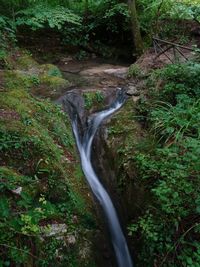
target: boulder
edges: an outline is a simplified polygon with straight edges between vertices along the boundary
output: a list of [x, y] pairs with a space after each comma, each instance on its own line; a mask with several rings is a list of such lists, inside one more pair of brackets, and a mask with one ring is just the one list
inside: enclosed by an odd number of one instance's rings
[[48, 224], [48, 227], [44, 226], [46, 227], [41, 227], [41, 232], [44, 234], [42, 235], [48, 237], [53, 236], [64, 236], [67, 232], [67, 225], [65, 224], [54, 223], [52, 224]]
[[128, 71], [128, 67], [121, 67], [119, 68], [112, 68], [104, 70], [104, 73], [107, 74], [111, 75], [115, 77], [125, 79], [127, 76]]
[[140, 93], [136, 87], [137, 86], [130, 86], [126, 93], [127, 95], [132, 96], [139, 96], [140, 94]]

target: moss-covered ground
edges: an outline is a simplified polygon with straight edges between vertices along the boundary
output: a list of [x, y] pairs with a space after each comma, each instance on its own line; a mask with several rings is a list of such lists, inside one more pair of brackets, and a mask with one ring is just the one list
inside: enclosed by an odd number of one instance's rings
[[80, 166], [77, 157], [69, 119], [59, 106], [54, 105], [49, 101], [33, 96], [33, 92], [42, 92], [38, 95], [44, 95], [42, 89], [47, 88], [50, 96], [52, 91], [68, 86], [68, 82], [63, 79], [58, 69], [52, 65], [39, 65], [29, 55], [19, 51], [16, 59], [12, 55], [7, 59], [7, 67], [1, 70], [0, 112], [0, 266], [74, 266], [93, 266], [93, 261], [89, 251], [86, 255], [80, 251], [82, 247], [92, 246], [87, 241], [90, 230], [95, 228], [95, 223], [90, 212], [90, 200], [87, 194], [87, 187], [84, 182]]

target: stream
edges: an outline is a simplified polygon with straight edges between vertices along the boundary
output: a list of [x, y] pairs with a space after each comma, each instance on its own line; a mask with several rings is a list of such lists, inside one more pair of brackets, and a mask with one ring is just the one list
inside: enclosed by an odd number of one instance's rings
[[72, 126], [78, 149], [80, 154], [82, 169], [84, 173], [88, 183], [90, 185], [91, 189], [99, 202], [103, 210], [107, 223], [111, 238], [111, 240], [114, 250], [117, 262], [119, 267], [133, 267], [131, 258], [125, 237], [121, 228], [117, 214], [111, 199], [105, 188], [104, 188], [96, 174], [91, 161], [91, 150], [92, 144], [95, 134], [103, 120], [107, 118], [122, 107], [126, 99], [125, 94], [120, 88], [117, 93], [117, 96], [113, 103], [105, 110], [96, 113], [91, 115], [88, 119], [88, 126], [81, 135], [78, 122], [78, 113], [76, 107], [72, 102], [68, 102], [69, 105], [71, 105], [71, 114]]

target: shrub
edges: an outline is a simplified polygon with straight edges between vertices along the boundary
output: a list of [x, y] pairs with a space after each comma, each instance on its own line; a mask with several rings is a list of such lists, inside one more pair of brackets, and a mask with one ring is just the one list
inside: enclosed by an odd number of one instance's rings
[[[176, 96], [179, 94], [185, 94], [191, 97], [195, 97], [196, 98], [200, 97], [200, 64], [193, 62], [181, 64], [173, 64], [169, 65], [163, 69], [158, 71], [154, 72], [149, 80], [149, 84], [152, 88], [152, 93], [155, 94], [155, 97], [165, 101], [169, 101], [170, 103], [175, 104], [176, 102]], [[161, 90], [155, 91], [157, 80], [162, 81], [161, 86]]]
[[146, 114], [149, 127], [155, 134], [157, 145], [154, 149], [149, 150], [145, 148], [144, 141], [139, 153], [134, 157], [134, 161], [138, 175], [151, 196], [151, 201], [141, 213], [141, 215], [129, 226], [130, 234], [136, 239], [141, 238], [138, 244], [141, 250], [138, 258], [139, 266], [164, 266], [168, 267], [191, 266], [200, 266], [200, 253], [199, 239], [200, 233], [199, 214], [200, 210], [199, 206], [200, 164], [200, 129], [199, 125], [200, 115], [200, 103], [199, 99], [200, 93], [200, 65], [196, 63], [190, 62], [190, 63], [170, 65], [161, 70], [154, 72], [149, 79], [148, 85], [151, 85], [151, 90], [149, 102], [146, 106]]
[[80, 17], [68, 9], [60, 6], [53, 7], [44, 5], [36, 5], [34, 7], [19, 11], [17, 14], [17, 18], [16, 23], [17, 26], [25, 25], [29, 27], [33, 30], [35, 30], [48, 27], [53, 28], [60, 30], [67, 24], [71, 24], [80, 25], [81, 21]]
[[129, 67], [128, 72], [128, 76], [129, 78], [133, 77], [136, 78], [140, 78], [144, 76], [143, 72], [140, 67], [140, 66], [136, 64], [133, 64]]
[[170, 140], [178, 141], [184, 137], [182, 136], [188, 136], [198, 138], [200, 137], [200, 130], [199, 126], [200, 114], [200, 100], [195, 100], [191, 98], [186, 95], [177, 95], [177, 104], [174, 106], [168, 103], [165, 104], [161, 103], [160, 106], [154, 108], [150, 114], [150, 118], [152, 123], [152, 127], [155, 134], [166, 142]]

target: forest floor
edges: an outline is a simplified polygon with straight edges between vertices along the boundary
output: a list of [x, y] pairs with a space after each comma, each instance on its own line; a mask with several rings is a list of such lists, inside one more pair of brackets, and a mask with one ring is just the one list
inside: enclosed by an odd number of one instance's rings
[[[70, 91], [93, 94], [98, 101], [99, 94], [94, 94], [99, 91], [108, 96], [115, 92], [117, 87], [126, 87], [132, 96], [121, 111], [115, 115], [111, 122], [107, 124], [110, 149], [114, 150], [113, 157], [117, 161], [116, 168], [119, 178], [119, 189], [122, 190], [123, 200], [122, 206], [133, 208], [132, 201], [132, 196], [134, 192], [135, 203], [141, 206], [140, 199], [149, 200], [137, 186], [137, 195], [132, 187], [135, 169], [128, 166], [132, 159], [135, 148], [145, 136], [145, 131], [135, 119], [134, 102], [144, 95], [147, 90], [146, 81], [152, 70], [162, 68], [170, 62], [164, 54], [156, 59], [153, 49], [149, 49], [130, 67], [126, 64], [100, 59], [91, 55], [90, 59], [79, 60], [65, 51], [58, 55], [54, 54], [54, 59], [38, 57], [33, 53], [33, 57], [37, 60], [32, 60], [30, 54], [19, 50], [12, 55], [8, 62], [12, 68], [6, 70], [0, 69], [0, 81], [1, 103], [0, 118], [3, 122], [3, 134], [5, 144], [3, 148], [6, 152], [8, 162], [3, 165], [3, 175], [11, 169], [12, 174], [20, 174], [21, 180], [28, 184], [22, 184], [23, 190], [34, 194], [24, 176], [41, 177], [41, 183], [38, 188], [34, 187], [35, 193], [33, 202], [37, 198], [40, 208], [39, 194], [46, 194], [53, 204], [59, 195], [65, 196], [64, 188], [59, 179], [65, 180], [68, 187], [68, 175], [73, 186], [72, 191], [84, 196], [87, 200], [87, 205], [91, 205], [91, 197], [80, 173], [80, 169], [76, 169], [77, 165], [76, 154], [70, 127], [69, 121], [65, 122], [65, 114], [61, 113], [56, 106], [46, 100], [32, 97], [33, 95], [44, 99], [49, 98], [53, 102]], [[80, 225], [75, 228], [80, 229], [81, 236], [85, 227], [81, 224], [81, 220], [87, 220], [91, 214], [81, 213], [82, 207], [79, 203], [72, 209], [71, 214], [72, 219], [76, 216], [80, 217]], [[95, 108], [105, 108], [104, 100], [100, 103], [95, 102], [93, 96], [90, 95], [86, 104], [89, 112], [95, 103]], [[66, 219], [66, 214], [62, 211], [60, 216], [55, 210], [52, 217], [73, 227], [74, 223]], [[106, 260], [109, 256], [108, 249], [100, 245], [99, 249]], [[73, 207], [73, 200], [59, 199], [59, 204], [65, 205], [68, 201], [70, 207]], [[50, 222], [54, 222], [47, 210], [46, 215]], [[185, 52], [188, 58], [192, 58], [194, 53]], [[15, 136], [16, 144], [9, 140]], [[37, 229], [40, 229], [40, 221], [38, 221]], [[76, 232], [72, 231], [71, 235], [75, 236]], [[193, 43], [188, 43], [187, 45], [191, 47]], [[19, 161], [15, 155], [20, 155]], [[173, 56], [172, 50], [169, 54]], [[17, 189], [15, 185], [11, 188]], [[16, 209], [21, 210], [17, 205]], [[47, 183], [52, 181], [52, 185]], [[30, 146], [26, 145], [27, 141]]]

